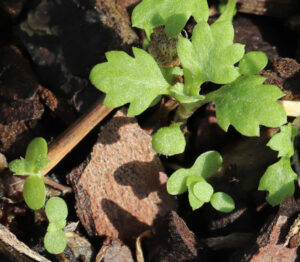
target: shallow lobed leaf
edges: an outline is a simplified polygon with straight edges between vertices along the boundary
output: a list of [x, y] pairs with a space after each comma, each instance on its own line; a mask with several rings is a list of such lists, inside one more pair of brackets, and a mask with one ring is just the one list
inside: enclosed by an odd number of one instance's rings
[[26, 179], [24, 185], [23, 189], [23, 193], [24, 199], [29, 208], [36, 210], [42, 208], [45, 202], [46, 195], [46, 191], [44, 181], [43, 183], [43, 178], [41, 178], [36, 175], [32, 175]]
[[285, 94], [276, 86], [272, 85], [264, 85], [265, 78], [258, 76], [241, 76], [231, 84], [227, 84], [216, 91], [210, 93], [205, 97], [210, 101], [214, 101], [216, 105], [216, 114], [218, 123], [226, 132], [230, 124], [234, 126], [240, 133], [246, 136], [259, 136], [259, 126], [262, 125], [269, 127], [277, 127], [283, 125], [287, 120], [286, 114], [284, 108], [277, 100]]
[[17, 175], [27, 175], [32, 174], [32, 168], [29, 162], [25, 159], [21, 157], [20, 159], [17, 159], [10, 162], [8, 166], [10, 170], [16, 174]]
[[258, 51], [253, 51], [246, 54], [245, 54], [241, 61], [240, 61], [238, 66], [239, 68], [239, 72], [244, 75], [254, 75], [260, 72], [266, 66], [268, 62], [268, 58], [264, 52]]
[[67, 243], [67, 239], [65, 233], [61, 230], [57, 230], [59, 231], [53, 231], [47, 232], [44, 238], [44, 245], [47, 251], [52, 254], [59, 254], [63, 252], [66, 247]]
[[144, 0], [135, 7], [132, 13], [132, 26], [140, 28], [145, 30], [148, 38], [150, 39], [150, 36], [154, 28], [160, 26], [165, 25], [165, 29], [167, 34], [170, 38], [175, 36], [179, 34], [182, 30], [190, 17], [193, 16], [196, 21], [198, 22], [202, 20], [207, 21], [209, 13], [208, 5], [206, 0]]
[[209, 202], [211, 198], [214, 191], [213, 187], [208, 183], [205, 181], [201, 181], [203, 182], [198, 182], [194, 183], [192, 187], [191, 188], [193, 192], [193, 193], [200, 201], [205, 202]]
[[262, 177], [259, 184], [258, 190], [265, 190], [269, 192], [269, 194], [266, 199], [273, 206], [280, 204], [285, 197], [289, 196], [293, 196], [295, 189], [294, 182], [297, 178], [297, 174], [292, 170], [290, 161], [288, 157], [282, 157], [278, 162], [268, 167], [266, 171]]
[[157, 64], [152, 56], [142, 49], [137, 48], [133, 48], [133, 51], [135, 58], [128, 55], [122, 51], [115, 51], [107, 52], [106, 55], [108, 61], [94, 66], [90, 74], [90, 80], [97, 88], [106, 94], [104, 104], [109, 107], [118, 107], [130, 103], [128, 114], [131, 116], [140, 114], [148, 108], [157, 96], [169, 93], [170, 84], [166, 80]]
[[212, 206], [217, 210], [221, 212], [228, 213], [234, 210], [235, 208], [235, 204], [233, 199], [227, 194], [223, 192], [218, 192], [213, 194], [210, 201]]
[[157, 153], [169, 156], [182, 153], [184, 152], [186, 146], [186, 142], [185, 137], [180, 128], [181, 124], [183, 123], [174, 123], [168, 127], [164, 127], [159, 129], [153, 136], [152, 142], [152, 146], [153, 148]]
[[231, 21], [226, 20], [216, 23], [210, 26], [207, 22], [202, 21], [197, 24], [194, 29], [192, 38], [192, 42], [180, 36], [177, 45], [178, 55], [182, 64], [185, 78], [185, 94], [195, 96], [199, 95], [200, 87], [204, 82], [210, 81], [219, 84], [224, 84], [232, 82], [240, 75], [237, 67], [233, 65], [242, 58], [244, 54], [244, 46], [240, 44], [233, 44], [234, 30]]
[[278, 157], [283, 157], [281, 156], [290, 157], [294, 155], [294, 140], [298, 133], [297, 129], [293, 124], [289, 123], [288, 124], [281, 127], [280, 128], [280, 132], [272, 136], [270, 140], [267, 145], [273, 150], [278, 152]]
[[68, 213], [68, 209], [66, 204], [64, 200], [62, 198], [58, 197], [52, 197], [51, 199], [47, 201], [47, 203], [45, 207], [45, 211], [49, 222], [53, 222], [64, 221], [67, 217]]
[[222, 163], [222, 157], [218, 152], [214, 151], [209, 151], [200, 155], [196, 160], [194, 164], [191, 168], [187, 169], [183, 168], [179, 169], [173, 173], [170, 177], [167, 182], [167, 190], [169, 194], [174, 195], [181, 194], [187, 191], [189, 184], [198, 180], [194, 177], [200, 177], [205, 179], [210, 177], [216, 173], [220, 167]]

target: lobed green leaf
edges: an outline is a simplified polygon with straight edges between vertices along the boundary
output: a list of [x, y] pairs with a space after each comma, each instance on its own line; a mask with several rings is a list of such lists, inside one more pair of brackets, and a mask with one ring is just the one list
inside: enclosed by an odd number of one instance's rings
[[[168, 127], [164, 127], [159, 129], [153, 136], [152, 142], [152, 146], [153, 148], [157, 153], [169, 156], [182, 153], [184, 152], [186, 146], [186, 142], [185, 137], [180, 128], [181, 124], [183, 123], [174, 123]], [[175, 143], [173, 142], [176, 141]]]
[[59, 231], [51, 231], [47, 232], [44, 238], [44, 245], [47, 251], [52, 254], [59, 254], [63, 252], [66, 247], [67, 243], [67, 239], [65, 233], [61, 230], [57, 230]]
[[32, 175], [26, 179], [24, 185], [23, 189], [23, 193], [24, 199], [29, 208], [36, 210], [42, 208], [45, 202], [46, 194], [45, 183], [44, 185], [43, 179], [36, 175]]
[[10, 162], [8, 166], [10, 170], [16, 174], [17, 175], [27, 175], [32, 173], [32, 167], [29, 162], [25, 159], [21, 157], [20, 159], [17, 159]]
[[268, 62], [268, 58], [264, 52], [257, 51], [253, 51], [246, 54], [245, 54], [241, 61], [240, 61], [238, 66], [239, 68], [239, 72], [244, 75], [254, 75], [260, 72], [266, 66]]
[[293, 196], [295, 189], [294, 182], [297, 178], [297, 174], [292, 170], [290, 161], [288, 157], [282, 157], [278, 162], [268, 167], [266, 171], [262, 177], [259, 184], [258, 190], [265, 190], [269, 192], [269, 194], [267, 197], [267, 201], [273, 206], [280, 204], [285, 197], [289, 196]]
[[232, 82], [240, 75], [238, 68], [234, 67], [234, 64], [242, 58], [244, 54], [244, 46], [240, 44], [233, 44], [234, 30], [231, 21], [226, 20], [221, 22], [217, 22], [210, 26], [207, 22], [202, 21], [197, 24], [194, 29], [191, 43], [187, 38], [179, 37], [178, 43], [177, 45], [178, 55], [182, 64], [185, 78], [185, 95], [199, 96], [200, 87], [204, 82], [209, 81], [219, 84], [224, 84]]
[[151, 104], [158, 95], [169, 94], [170, 85], [166, 80], [157, 64], [152, 56], [142, 49], [137, 48], [133, 48], [134, 58], [121, 51], [115, 51], [107, 52], [106, 55], [108, 61], [97, 65], [92, 70], [90, 76], [91, 82], [100, 90], [106, 94], [104, 104], [109, 107], [118, 107], [130, 103], [128, 115], [138, 115], [145, 111]]
[[235, 208], [235, 204], [233, 199], [227, 194], [223, 192], [218, 192], [213, 194], [210, 201], [212, 206], [217, 210], [221, 212], [228, 213], [234, 210]]
[[154, 28], [160, 26], [165, 25], [165, 29], [169, 38], [174, 37], [180, 33], [191, 16], [198, 22], [202, 20], [207, 21], [209, 13], [208, 5], [206, 0], [144, 0], [134, 8], [132, 15], [132, 26], [140, 28], [145, 30], [149, 40]]
[[273, 150], [278, 152], [278, 157], [290, 157], [294, 155], [294, 140], [298, 133], [297, 129], [293, 124], [289, 123], [288, 124], [280, 127], [280, 132], [272, 136], [270, 140], [267, 145]]
[[240, 133], [246, 136], [259, 136], [259, 125], [263, 125], [269, 127], [277, 127], [283, 125], [287, 120], [285, 111], [282, 105], [277, 100], [285, 94], [276, 86], [272, 85], [263, 85], [265, 78], [258, 76], [242, 76], [233, 82], [222, 87], [216, 91], [210, 93], [205, 97], [210, 101], [214, 101], [216, 105], [216, 114], [218, 123], [226, 132], [230, 124], [234, 126]]
[[45, 211], [48, 219], [50, 223], [55, 222], [64, 221], [67, 217], [68, 213], [68, 209], [66, 204], [64, 200], [62, 198], [58, 197], [52, 197], [51, 199], [47, 201], [47, 203], [45, 207]]

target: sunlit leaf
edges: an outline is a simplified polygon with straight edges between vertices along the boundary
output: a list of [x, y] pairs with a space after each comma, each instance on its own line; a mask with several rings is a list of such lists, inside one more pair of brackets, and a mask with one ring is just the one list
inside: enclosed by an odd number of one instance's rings
[[265, 190], [269, 192], [269, 194], [267, 197], [267, 201], [273, 206], [280, 204], [283, 199], [288, 196], [293, 196], [295, 189], [294, 182], [297, 178], [297, 174], [292, 170], [290, 161], [288, 157], [282, 157], [278, 162], [268, 167], [266, 171], [260, 181], [259, 185], [258, 190]]
[[276, 86], [272, 85], [264, 85], [265, 78], [258, 76], [242, 76], [233, 82], [222, 87], [216, 91], [208, 94], [206, 98], [211, 101], [214, 101], [216, 105], [216, 114], [218, 122], [222, 129], [227, 130], [230, 124], [234, 126], [241, 134], [248, 136], [259, 136], [259, 126], [262, 125], [269, 127], [277, 127], [283, 125], [287, 120], [285, 111], [282, 105], [277, 100], [285, 94]]
[[184, 152], [186, 144], [185, 137], [180, 128], [181, 124], [183, 123], [174, 123], [168, 127], [164, 127], [159, 129], [153, 136], [152, 143], [153, 149], [158, 153], [169, 156], [182, 153]]
[[212, 206], [217, 210], [221, 212], [228, 213], [234, 210], [235, 206], [234, 200], [227, 194], [223, 192], [218, 192], [213, 194], [210, 201]]
[[104, 104], [109, 107], [118, 107], [130, 103], [128, 115], [139, 115], [148, 108], [157, 96], [165, 94], [169, 94], [169, 90], [170, 86], [164, 77], [160, 69], [152, 56], [142, 49], [137, 48], [133, 48], [134, 58], [122, 51], [115, 51], [107, 52], [106, 55], [108, 61], [97, 65], [92, 70], [90, 76], [91, 82], [100, 90], [106, 94]]
[[134, 8], [132, 15], [132, 26], [140, 28], [145, 30], [148, 38], [149, 38], [154, 28], [165, 24], [165, 29], [168, 37], [173, 37], [179, 34], [182, 30], [190, 17], [193, 16], [196, 21], [198, 22], [202, 20], [207, 21], [209, 12], [207, 2], [206, 0], [144, 0]]
[[23, 193], [24, 199], [26, 203], [29, 207], [30, 208], [34, 210], [42, 208], [45, 202], [46, 194], [45, 185], [43, 181], [43, 178], [41, 178], [36, 175], [32, 175], [26, 179], [24, 184]]

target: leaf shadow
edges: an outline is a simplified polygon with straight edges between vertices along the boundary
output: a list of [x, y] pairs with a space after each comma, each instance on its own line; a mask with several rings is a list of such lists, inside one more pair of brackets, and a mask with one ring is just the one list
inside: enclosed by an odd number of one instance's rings
[[134, 216], [132, 215], [124, 209], [114, 202], [108, 199], [102, 199], [101, 204], [103, 211], [106, 215], [113, 226], [119, 233], [118, 238], [126, 244], [133, 246], [136, 238], [140, 234], [148, 229], [149, 227], [148, 225], [140, 221]]
[[134, 193], [139, 199], [143, 199], [147, 197], [152, 192], [157, 192], [160, 197], [163, 197], [162, 191], [166, 191], [166, 183], [162, 184], [160, 180], [160, 176], [159, 172], [164, 171], [160, 167], [160, 163], [158, 158], [154, 157], [151, 162], [132, 161], [122, 165], [114, 172], [114, 177], [116, 182], [121, 185], [126, 186], [131, 186]]
[[110, 120], [109, 125], [109, 132], [100, 132], [99, 136], [98, 137], [98, 142], [104, 144], [112, 144], [117, 142], [120, 140], [119, 129], [123, 126], [130, 124], [134, 124], [136, 123], [136, 119], [132, 117], [129, 117], [125, 116], [123, 117], [115, 117]]

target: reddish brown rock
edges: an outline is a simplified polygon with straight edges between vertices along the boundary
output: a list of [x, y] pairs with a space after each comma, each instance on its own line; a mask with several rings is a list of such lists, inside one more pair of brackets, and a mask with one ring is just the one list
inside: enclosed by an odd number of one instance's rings
[[238, 0], [238, 11], [241, 12], [259, 15], [263, 15], [281, 17], [287, 17], [294, 14], [298, 14], [297, 10], [299, 10], [299, 1], [297, 0]]
[[103, 245], [98, 253], [95, 261], [98, 262], [134, 262], [131, 252], [128, 246], [127, 246], [123, 244], [119, 241], [110, 241], [112, 242]]
[[125, 243], [133, 244], [138, 235], [149, 228], [157, 217], [165, 215], [168, 211], [176, 208], [176, 203], [173, 197], [167, 194], [166, 189], [166, 184], [167, 178], [163, 171], [162, 165], [158, 157], [152, 148], [151, 137], [143, 130], [139, 126], [134, 118], [128, 117], [122, 112], [118, 111], [115, 116], [111, 119], [101, 131], [97, 142], [94, 146], [90, 159], [69, 174], [69, 180], [73, 187], [76, 199], [76, 208], [77, 214], [85, 228], [89, 234], [95, 234], [121, 240]]
[[292, 246], [293, 242], [292, 240], [294, 235], [293, 221], [295, 220], [295, 215], [300, 211], [299, 207], [296, 202], [293, 198], [286, 198], [281, 204], [277, 215], [269, 220], [269, 221], [261, 230], [259, 235], [254, 243], [250, 247], [245, 250], [240, 250], [232, 257], [230, 261], [233, 262], [247, 261], [250, 262], [294, 262], [299, 261], [298, 253], [299, 253], [297, 245], [296, 247]]
[[204, 244], [198, 240], [192, 231], [190, 231], [183, 219], [181, 219], [175, 211], [171, 211], [163, 218], [158, 219], [152, 229], [153, 235], [153, 239], [147, 240], [145, 242], [147, 249], [147, 259], [144, 261], [153, 262], [195, 262], [199, 261], [203, 262], [207, 261], [206, 254], [206, 249]]
[[269, 59], [270, 60], [274, 60], [276, 58], [278, 58], [278, 54], [275, 46], [273, 46], [269, 43], [265, 41], [263, 37], [259, 27], [252, 21], [248, 18], [242, 17], [237, 17], [233, 22], [234, 27], [235, 31], [235, 37], [234, 41], [238, 43], [245, 44], [245, 50], [246, 52], [253, 51], [262, 51], [266, 53]]

